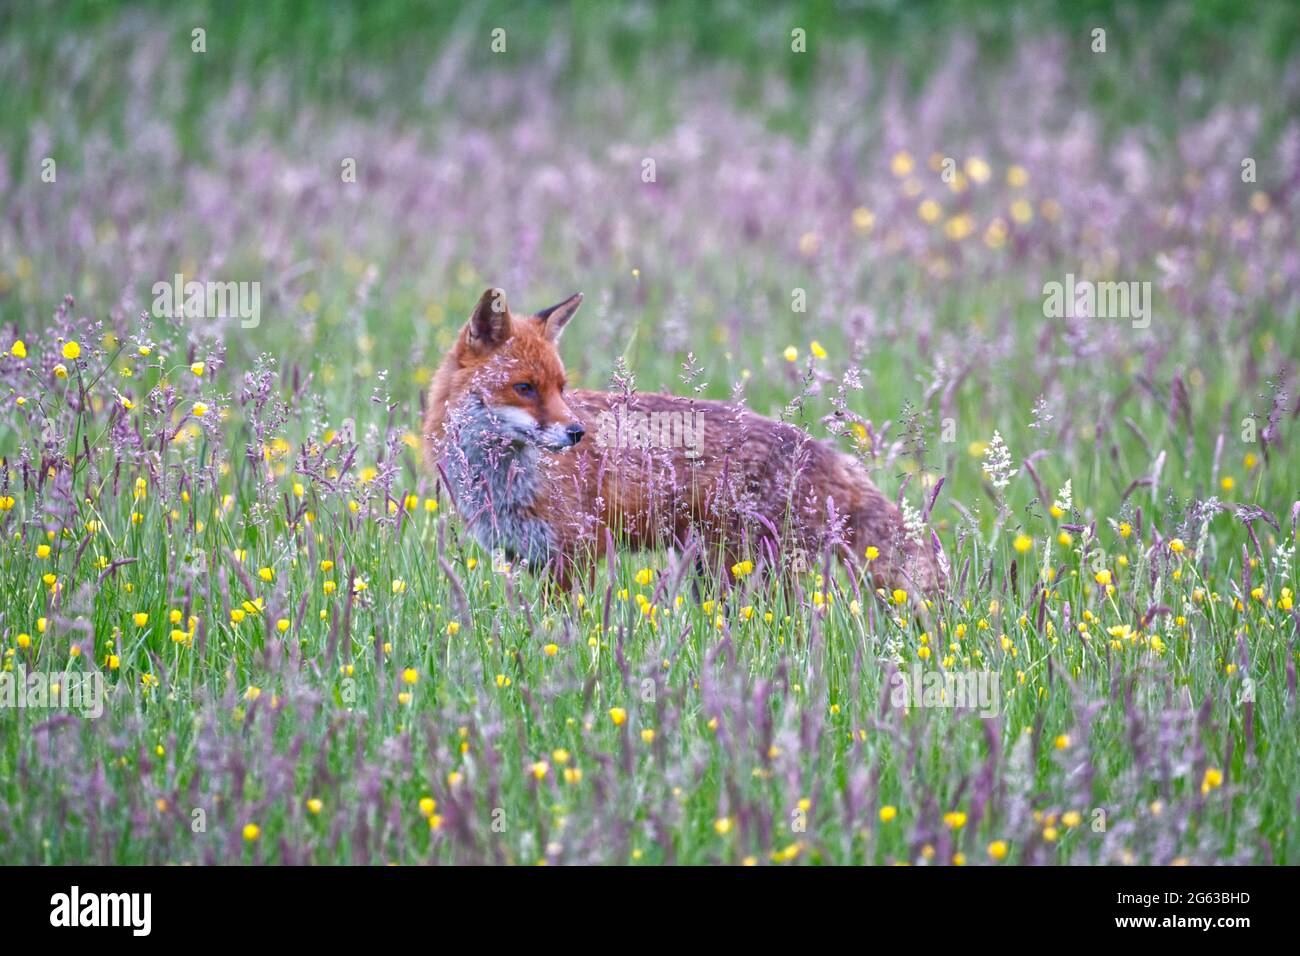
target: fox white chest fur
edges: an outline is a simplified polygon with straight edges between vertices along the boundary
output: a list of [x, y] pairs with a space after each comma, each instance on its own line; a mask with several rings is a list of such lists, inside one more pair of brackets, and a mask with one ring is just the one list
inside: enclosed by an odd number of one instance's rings
[[500, 413], [489, 409], [479, 398], [470, 396], [452, 415], [449, 431], [451, 438], [444, 461], [454, 500], [473, 537], [488, 551], [503, 550], [508, 560], [524, 560], [530, 568], [539, 568], [551, 556], [556, 544], [548, 525], [531, 512], [543, 483], [540, 471], [542, 452], [535, 444], [518, 439]]

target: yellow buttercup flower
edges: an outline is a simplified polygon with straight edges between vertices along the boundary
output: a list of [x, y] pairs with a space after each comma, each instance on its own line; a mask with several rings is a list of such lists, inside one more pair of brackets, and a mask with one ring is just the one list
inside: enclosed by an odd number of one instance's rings
[[1201, 791], [1203, 795], [1220, 786], [1223, 782], [1224, 778], [1222, 772], [1215, 768], [1206, 768], [1201, 787]]

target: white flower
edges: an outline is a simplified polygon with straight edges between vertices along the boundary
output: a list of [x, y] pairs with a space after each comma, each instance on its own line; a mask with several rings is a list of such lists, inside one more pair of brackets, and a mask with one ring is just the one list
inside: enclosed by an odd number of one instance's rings
[[1058, 493], [1058, 498], [1054, 503], [1057, 508], [1064, 512], [1069, 513], [1072, 509], [1072, 489], [1071, 485], [1072, 479], [1067, 479], [1066, 483]]
[[924, 529], [924, 523], [920, 512], [913, 508], [905, 499], [900, 506], [904, 527], [907, 535], [916, 545], [921, 546]]
[[1002, 490], [1010, 484], [1010, 480], [1019, 470], [1011, 467], [1011, 455], [999, 432], [995, 430], [993, 437], [984, 453], [984, 471], [995, 489]]

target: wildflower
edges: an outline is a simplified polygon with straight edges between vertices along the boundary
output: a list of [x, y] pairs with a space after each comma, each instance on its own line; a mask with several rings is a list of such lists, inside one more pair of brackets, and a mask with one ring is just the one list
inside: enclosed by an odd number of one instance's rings
[[1002, 840], [996, 840], [989, 844], [988, 849], [989, 855], [995, 860], [1000, 861], [1006, 858], [1008, 851], [1008, 845], [1006, 841]]
[[951, 829], [959, 829], [964, 826], [967, 821], [967, 816], [964, 812], [958, 811], [953, 811], [943, 815], [944, 823]]
[[627, 713], [625, 709], [621, 707], [614, 707], [609, 710], [609, 715], [615, 726], [622, 726], [627, 718]]
[[827, 352], [817, 340], [813, 340], [809, 347], [812, 354], [819, 359], [826, 359], [828, 356]]
[[452, 621], [447, 624], [446, 631], [449, 636], [456, 636], [460, 630], [460, 624], [456, 621]]
[[1016, 536], [1013, 542], [1013, 548], [1019, 553], [1025, 553], [1032, 549], [1033, 545], [1033, 539], [1023, 533]]
[[784, 350], [783, 355], [787, 362], [795, 362], [798, 358], [798, 350], [793, 346], [789, 346]]
[[436, 810], [436, 801], [430, 796], [426, 795], [419, 800], [418, 807], [422, 815], [427, 818], [433, 814]]
[[318, 798], [309, 798], [306, 802], [306, 806], [309, 812], [313, 815], [319, 815], [323, 808], [323, 801]]
[[272, 568], [268, 567], [262, 567], [258, 572], [259, 577], [264, 581], [269, 582], [273, 581], [274, 577], [274, 572]]
[[899, 151], [892, 157], [890, 166], [892, 174], [900, 178], [910, 175], [914, 167], [914, 161], [910, 154], [906, 151]]
[[25, 344], [23, 340], [16, 340], [13, 344], [10, 351], [16, 358], [24, 358], [27, 356], [27, 352]]
[[197, 377], [201, 377], [204, 373], [206, 366], [204, 362], [200, 361], [191, 364], [190, 371]]
[[202, 417], [207, 413], [208, 409], [207, 405], [201, 402], [196, 402], [193, 407], [193, 414], [197, 417]]
[[907, 592], [902, 589], [894, 589], [892, 593], [892, 599], [895, 605], [902, 605], [906, 603], [907, 599]]
[[1120, 537], [1126, 539], [1132, 535], [1132, 526], [1127, 522], [1122, 522], [1119, 527]]
[[897, 815], [897, 808], [892, 805], [884, 805], [879, 812], [879, 817], [882, 823], [887, 823], [895, 819]]
[[1203, 795], [1207, 794], [1212, 790], [1220, 786], [1223, 782], [1224, 777], [1221, 771], [1215, 768], [1206, 768], [1201, 787], [1201, 791]]
[[1094, 574], [1095, 581], [1100, 585], [1106, 586], [1111, 584], [1111, 572], [1107, 569], [1101, 569]]
[[944, 226], [945, 235], [951, 240], [959, 241], [970, 235], [974, 229], [974, 220], [967, 213], [962, 213], [947, 220]]
[[419, 679], [419, 672], [414, 668], [406, 668], [402, 673], [402, 679], [405, 684], [410, 685], [415, 685]]
[[554, 643], [546, 644], [543, 649], [544, 654], [549, 657], [554, 657], [558, 652], [558, 645]]
[[62, 354], [64, 358], [70, 361], [74, 361], [78, 359], [81, 353], [79, 344], [74, 340], [64, 344], [62, 348]]
[[733, 820], [729, 817], [720, 817], [715, 820], [714, 825], [715, 832], [721, 836], [725, 836], [730, 833], [733, 828]]
[[1169, 550], [1176, 554], [1182, 554], [1185, 550], [1185, 545], [1181, 538], [1172, 538], [1168, 544]]
[[537, 761], [532, 764], [531, 768], [531, 772], [535, 779], [540, 781], [546, 777], [549, 771], [549, 765], [544, 761]]
[[242, 833], [243, 839], [247, 842], [253, 842], [259, 839], [260, 835], [260, 827], [255, 823], [250, 822], [244, 826]]
[[403, 579], [397, 578], [392, 581], [391, 588], [393, 594], [400, 594], [405, 592], [407, 585]]
[[1064, 750], [1069, 747], [1071, 741], [1069, 736], [1065, 734], [1061, 734], [1056, 737], [1054, 743], [1057, 750]]
[[649, 744], [653, 742], [655, 738], [655, 730], [650, 728], [644, 728], [641, 732], [640, 736], [644, 743]]
[[995, 431], [991, 440], [984, 453], [984, 472], [995, 489], [1000, 491], [1008, 486], [1012, 477], [1019, 471], [1012, 467], [1010, 453], [999, 431]]

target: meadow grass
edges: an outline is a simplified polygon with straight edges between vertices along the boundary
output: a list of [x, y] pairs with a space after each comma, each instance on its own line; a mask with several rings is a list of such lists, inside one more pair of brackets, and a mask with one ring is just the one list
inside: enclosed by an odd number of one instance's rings
[[[780, 19], [698, 32], [685, 60], [668, 10], [640, 32], [583, 6], [564, 8], [570, 32], [531, 20], [506, 66], [474, 52], [494, 15], [419, 29], [396, 13], [332, 22], [283, 6], [281, 27], [242, 11], [224, 44], [244, 57], [216, 71], [189, 57], [185, 15], [71, 6], [71, 22], [6, 31], [0, 73], [22, 79], [2, 121], [11, 138], [0, 254], [0, 636], [5, 672], [100, 672], [111, 689], [102, 717], [0, 708], [0, 858], [6, 862], [1043, 863], [1295, 862], [1294, 787], [1300, 752], [1296, 707], [1294, 345], [1298, 340], [1296, 74], [1273, 83], [1244, 55], [1210, 96], [1193, 90], [1169, 105], [1112, 83], [1141, 59], [1121, 50], [1098, 66], [1063, 54], [1071, 21], [976, 54], [981, 11], [897, 27], [911, 43], [880, 65], [847, 42], [803, 65], [752, 72], [753, 43], [787, 43]], [[561, 348], [575, 385], [604, 387], [624, 359], [639, 388], [743, 400], [862, 457], [881, 486], [927, 515], [951, 566], [948, 588], [919, 608], [812, 555], [787, 587], [742, 564], [735, 589], [697, 576], [679, 553], [619, 554], [568, 600], [474, 544], [419, 460], [420, 394], [460, 325], [487, 285], [505, 286], [515, 307], [540, 308], [580, 288], [589, 295]], [[1150, 328], [1119, 318], [1048, 319], [1041, 287], [1070, 273], [1156, 284]], [[151, 285], [175, 274], [263, 283], [259, 324], [153, 315]], [[895, 699], [895, 675], [981, 675], [997, 690], [997, 715]], [[382, 67], [384, 37], [433, 30], [437, 52]], [[1231, 37], [1295, 63], [1264, 26], [1230, 22]], [[319, 74], [309, 64], [334, 49], [356, 51], [350, 70]], [[1214, 43], [1187, 25], [1189, 7], [1167, 13], [1189, 39], [1177, 58]], [[273, 43], [300, 25], [310, 42], [278, 61]], [[931, 70], [900, 80], [931, 43], [947, 52]], [[583, 84], [565, 74], [574, 47], [590, 52]], [[958, 157], [960, 181], [945, 183], [933, 158]], [[1005, 470], [990, 464], [995, 433], [1011, 453]], [[44, 156], [60, 158], [58, 183], [39, 180]], [[359, 183], [339, 182], [342, 158], [357, 158]], [[1241, 181], [1241, 157], [1258, 160], [1258, 182]], [[1156, 44], [1158, 21], [1130, 27]]]

